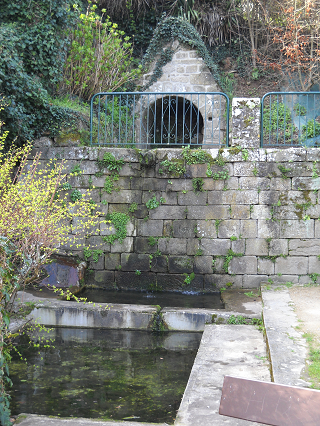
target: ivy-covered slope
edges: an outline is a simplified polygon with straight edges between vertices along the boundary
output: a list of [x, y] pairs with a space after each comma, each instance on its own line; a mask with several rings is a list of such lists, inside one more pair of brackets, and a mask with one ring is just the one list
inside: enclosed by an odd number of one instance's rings
[[3, 129], [10, 132], [7, 141], [11, 141], [17, 138], [16, 143], [20, 144], [27, 140], [31, 140], [44, 132], [53, 134], [62, 124], [72, 121], [72, 116], [69, 110], [50, 105], [49, 93], [53, 93], [61, 74], [68, 42], [66, 30], [74, 24], [76, 17], [72, 7], [72, 0], [57, 0], [53, 1], [41, 0], [17, 0], [13, 2], [9, 0], [1, 0], [0, 5], [0, 95], [5, 98], [6, 107], [1, 113], [1, 120], [5, 122]]

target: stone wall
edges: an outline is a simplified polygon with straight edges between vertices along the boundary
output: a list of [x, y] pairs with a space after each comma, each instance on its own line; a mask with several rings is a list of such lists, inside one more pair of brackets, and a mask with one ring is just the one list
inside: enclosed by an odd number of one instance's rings
[[[229, 149], [196, 150], [194, 155], [180, 149], [162, 149], [150, 151], [127, 149], [64, 147], [42, 147], [41, 165], [44, 169], [49, 158], [66, 159], [66, 180], [74, 188], [82, 190], [92, 187], [92, 198], [97, 204], [103, 215], [118, 212], [125, 214], [128, 219], [127, 235], [121, 244], [117, 239], [113, 244], [103, 241], [103, 237], [114, 232], [101, 224], [99, 235], [92, 235], [80, 240], [92, 251], [98, 250], [96, 262], [91, 255], [88, 262], [87, 283], [103, 287], [209, 291], [223, 287], [256, 288], [262, 281], [306, 283], [317, 280], [320, 273], [320, 206], [318, 190], [320, 186], [320, 149], [291, 148], [284, 150], [234, 147]], [[117, 180], [113, 179], [107, 167], [103, 169], [101, 176], [95, 174], [100, 171], [95, 161], [107, 152], [124, 161]], [[75, 165], [80, 165], [81, 176], [69, 176]], [[83, 250], [72, 252], [83, 259]], [[106, 177], [109, 184], [109, 194], [105, 189]], [[65, 246], [64, 250], [68, 251], [71, 247]]]

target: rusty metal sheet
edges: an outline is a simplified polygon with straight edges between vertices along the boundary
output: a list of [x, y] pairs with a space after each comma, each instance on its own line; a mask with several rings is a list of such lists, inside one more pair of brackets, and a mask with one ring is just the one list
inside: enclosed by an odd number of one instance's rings
[[229, 376], [225, 376], [220, 404], [219, 413], [223, 415], [257, 422], [264, 424], [276, 426], [320, 426], [320, 391], [305, 388], [301, 388], [272, 383], [237, 378]]

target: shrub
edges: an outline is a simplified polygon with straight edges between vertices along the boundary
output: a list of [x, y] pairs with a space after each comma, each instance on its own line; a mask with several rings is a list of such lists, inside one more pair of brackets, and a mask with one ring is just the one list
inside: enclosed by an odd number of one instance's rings
[[113, 24], [107, 16], [103, 23], [102, 18], [95, 13], [97, 5], [89, 5], [86, 14], [80, 14], [78, 25], [71, 36], [71, 49], [67, 57], [64, 72], [64, 77], [60, 87], [60, 92], [67, 92], [80, 97], [88, 101], [95, 93], [103, 91], [105, 92], [114, 91], [132, 80], [140, 74], [140, 68], [134, 69], [130, 69], [132, 62], [132, 47], [128, 37], [124, 37], [124, 32], [117, 29], [117, 24]]

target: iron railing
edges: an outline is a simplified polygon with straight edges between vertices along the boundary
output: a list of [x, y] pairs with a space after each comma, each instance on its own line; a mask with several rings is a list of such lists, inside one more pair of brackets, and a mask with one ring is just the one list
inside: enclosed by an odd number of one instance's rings
[[262, 147], [275, 147], [320, 146], [320, 92], [271, 92], [264, 95], [261, 102], [261, 124], [260, 129], [261, 135], [260, 142]]
[[213, 147], [228, 146], [229, 134], [229, 99], [226, 94], [218, 92], [207, 93], [203, 92], [164, 93], [160, 92], [116, 92], [112, 93], [97, 93], [91, 99], [90, 122], [90, 145], [145, 148], [174, 147], [186, 146]]

